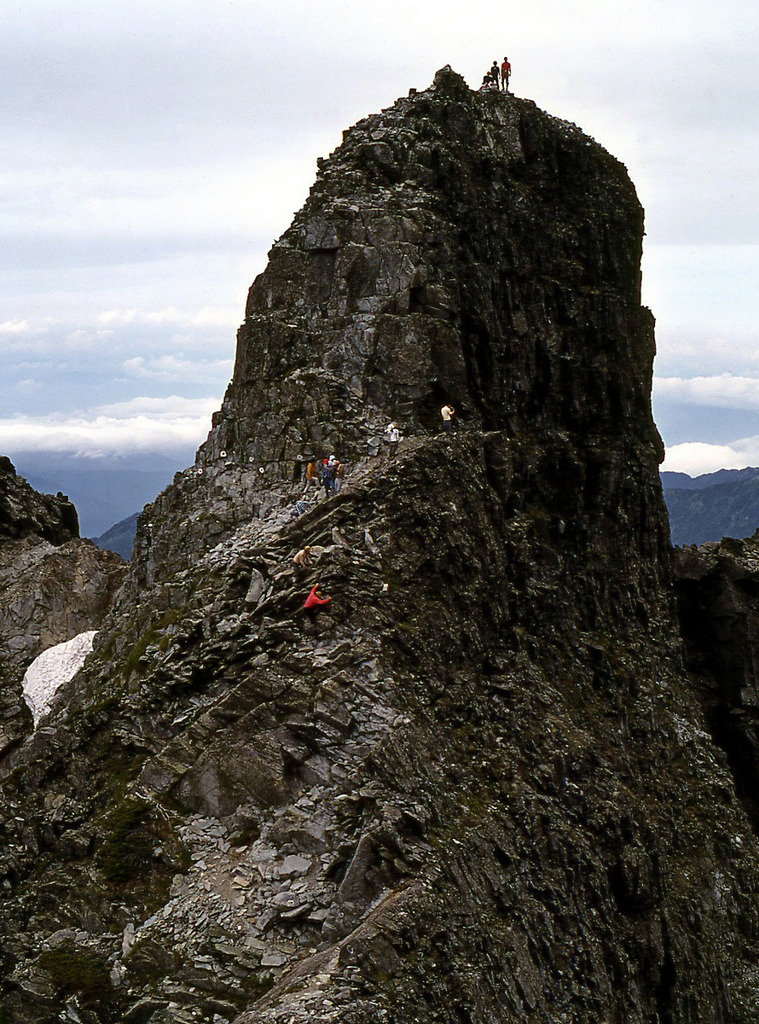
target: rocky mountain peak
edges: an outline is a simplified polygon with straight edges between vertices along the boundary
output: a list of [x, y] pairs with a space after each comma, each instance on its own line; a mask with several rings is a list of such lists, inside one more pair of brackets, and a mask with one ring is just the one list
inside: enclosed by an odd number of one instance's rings
[[[573, 126], [549, 118], [528, 101], [492, 91], [472, 92], [450, 68], [439, 73], [431, 90], [413, 94], [346, 131], [342, 144], [321, 166], [308, 201], [270, 253], [269, 266], [250, 289], [230, 392], [205, 454], [215, 457], [221, 447], [285, 468], [302, 448], [327, 443], [355, 458], [366, 451], [366, 422], [352, 422], [349, 407], [359, 401], [371, 427], [398, 418], [413, 435], [437, 430], [442, 401], [453, 401], [467, 425], [487, 429], [618, 430], [634, 417], [649, 439], [652, 434], [645, 383], [653, 353], [651, 317], [640, 309], [640, 250], [643, 214], [623, 167]], [[292, 448], [264, 417], [282, 415], [285, 431], [299, 431]], [[315, 408], [303, 408], [302, 391], [314, 393]]]
[[[260, 513], [292, 502], [301, 490], [306, 457], [336, 453], [352, 466], [382, 450], [387, 422], [396, 421], [405, 437], [428, 437], [440, 429], [440, 407], [451, 402], [462, 427], [472, 430], [506, 430], [512, 436], [560, 433], [587, 445], [634, 449], [649, 476], [663, 451], [649, 411], [653, 352], [653, 317], [639, 304], [643, 212], [623, 166], [574, 126], [550, 117], [527, 100], [489, 90], [473, 91], [449, 68], [444, 68], [427, 91], [415, 92], [345, 131], [342, 144], [320, 166], [309, 199], [271, 251], [268, 266], [251, 287], [238, 340], [234, 375], [207, 442], [172, 494], [144, 517], [137, 544], [144, 564], [141, 579], [179, 564], [181, 523], [203, 510], [207, 547], [253, 511]], [[196, 521], [187, 543], [196, 558], [203, 525]], [[161, 539], [162, 521], [167, 522], [172, 544]]]
[[78, 517], [75, 508], [61, 492], [56, 496], [38, 494], [23, 478], [18, 476], [14, 466], [8, 458], [0, 456], [0, 542], [22, 539], [31, 535], [57, 546], [79, 536]]
[[[687, 558], [678, 567], [687, 648], [676, 613], [667, 523], [657, 471], [662, 448], [649, 411], [653, 317], [639, 304], [642, 211], [623, 167], [578, 129], [511, 95], [472, 90], [445, 68], [433, 85], [354, 125], [320, 170], [311, 193], [250, 290], [231, 385], [196, 461], [141, 517], [131, 571], [83, 669], [65, 685], [43, 726], [17, 747], [0, 795], [0, 996], [6, 1020], [19, 1024], [65, 1019], [94, 1024], [250, 1024], [624, 1021], [633, 1024], [748, 1024], [759, 1019], [759, 847], [756, 831], [753, 640], [757, 543]], [[303, 461], [334, 452], [348, 465], [337, 494], [304, 493]], [[402, 428], [398, 451], [383, 446], [389, 420]], [[454, 431], [442, 431], [442, 403], [456, 407]], [[318, 586], [330, 601], [313, 611], [304, 600]], [[306, 544], [312, 563], [296, 567], [292, 556]], [[707, 606], [719, 620], [710, 638]], [[730, 692], [718, 693], [727, 666]]]

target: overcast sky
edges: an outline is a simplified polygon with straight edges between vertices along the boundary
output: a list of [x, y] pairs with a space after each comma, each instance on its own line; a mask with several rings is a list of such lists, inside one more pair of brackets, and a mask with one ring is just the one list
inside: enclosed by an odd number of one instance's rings
[[236, 329], [242, 320], [247, 287], [266, 264], [266, 252], [304, 202], [320, 157], [338, 146], [343, 129], [415, 88], [424, 89], [447, 62], [475, 88], [492, 60], [508, 55], [513, 66], [512, 89], [557, 116], [576, 123], [626, 164], [645, 209], [644, 300], [658, 318], [654, 413], [668, 449], [665, 468], [695, 473], [759, 463], [759, 121], [759, 6], [749, 0], [578, 0], [533, 0], [529, 6], [500, 0], [389, 0], [373, 5], [325, 0], [165, 0], [5, 0], [0, 35], [0, 114], [3, 143], [0, 186], [0, 455], [31, 448], [103, 453], [144, 449], [185, 454], [204, 439], [232, 372]]

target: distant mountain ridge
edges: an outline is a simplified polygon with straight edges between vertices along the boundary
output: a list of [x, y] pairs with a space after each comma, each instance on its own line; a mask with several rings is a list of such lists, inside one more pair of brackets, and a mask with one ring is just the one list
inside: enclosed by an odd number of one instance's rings
[[64, 493], [78, 509], [81, 536], [95, 539], [140, 510], [170, 484], [176, 472], [192, 463], [195, 453], [188, 451], [173, 458], [157, 453], [140, 453], [124, 456], [83, 457], [72, 452], [58, 453], [21, 452], [13, 454], [13, 461], [19, 474], [37, 491], [44, 494]]
[[115, 524], [101, 535], [92, 539], [95, 544], [102, 549], [114, 552], [118, 554], [128, 562], [131, 557], [131, 553], [134, 541], [139, 513], [135, 512], [130, 516]]
[[721, 470], [693, 478], [686, 474], [663, 472], [661, 477], [665, 500], [669, 514], [672, 543], [678, 546], [718, 541], [724, 537], [745, 538], [753, 535], [759, 526], [759, 467], [751, 467], [738, 470]]
[[677, 489], [702, 490], [712, 486], [738, 482], [759, 475], [759, 467], [749, 467], [741, 469], [721, 469], [714, 472], [692, 477], [686, 473], [674, 472], [664, 472], [660, 474], [664, 489]]

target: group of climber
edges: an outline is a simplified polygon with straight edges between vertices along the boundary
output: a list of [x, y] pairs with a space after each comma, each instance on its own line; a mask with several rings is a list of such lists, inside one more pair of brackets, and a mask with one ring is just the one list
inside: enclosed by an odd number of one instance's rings
[[[313, 458], [309, 459], [306, 466], [304, 498], [312, 487], [318, 489], [320, 485], [324, 487], [326, 498], [340, 491], [345, 477], [345, 465], [332, 454], [321, 460]], [[386, 438], [389, 448], [389, 458], [395, 457], [401, 437], [399, 426], [393, 421], [385, 427]], [[456, 410], [447, 402], [440, 410], [443, 429], [447, 434], [453, 430], [453, 418]]]
[[[385, 429], [389, 450], [389, 457], [394, 458], [400, 441], [400, 430], [395, 422], [390, 422]], [[453, 431], [454, 418], [456, 410], [448, 403], [445, 403], [440, 410], [443, 429], [447, 434]]]
[[504, 57], [500, 67], [495, 59], [492, 65], [485, 75], [484, 75], [481, 88], [492, 89], [499, 89], [504, 91], [508, 91], [509, 83], [511, 72], [511, 66], [507, 57]]
[[[309, 459], [306, 469], [306, 492], [313, 486], [324, 486], [326, 497], [339, 492], [345, 475], [345, 467], [333, 454], [323, 460]], [[314, 567], [310, 546], [306, 545], [295, 553], [292, 561], [296, 583]], [[321, 594], [318, 583], [311, 589], [302, 606], [311, 617], [333, 599]], [[389, 458], [395, 457], [400, 440], [400, 431], [396, 422], [390, 422], [385, 429], [389, 448]], [[452, 432], [456, 410], [447, 401], [440, 409], [443, 430], [447, 433]]]
[[[313, 487], [324, 486], [325, 498], [339, 492], [345, 476], [345, 466], [332, 454], [322, 460], [309, 459], [306, 468], [306, 493]], [[310, 546], [304, 546], [293, 556], [293, 565], [296, 584], [313, 567]], [[311, 618], [324, 606], [331, 602], [331, 597], [322, 595], [317, 582], [311, 589], [303, 604], [303, 608]]]
[[309, 460], [306, 467], [306, 494], [312, 486], [318, 490], [319, 486], [324, 487], [326, 497], [338, 493], [341, 488], [345, 475], [345, 466], [333, 454], [321, 461], [313, 459]]

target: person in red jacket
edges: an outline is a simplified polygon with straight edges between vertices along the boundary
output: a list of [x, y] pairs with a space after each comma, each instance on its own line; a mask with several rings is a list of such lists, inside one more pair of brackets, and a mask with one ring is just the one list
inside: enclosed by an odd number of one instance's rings
[[504, 91], [508, 91], [508, 88], [511, 70], [511, 66], [507, 57], [504, 57], [501, 67], [501, 87]]
[[305, 601], [303, 606], [307, 611], [312, 612], [317, 611], [320, 607], [328, 604], [333, 599], [329, 596], [323, 597], [319, 591], [319, 584], [316, 584], [309, 593]]

